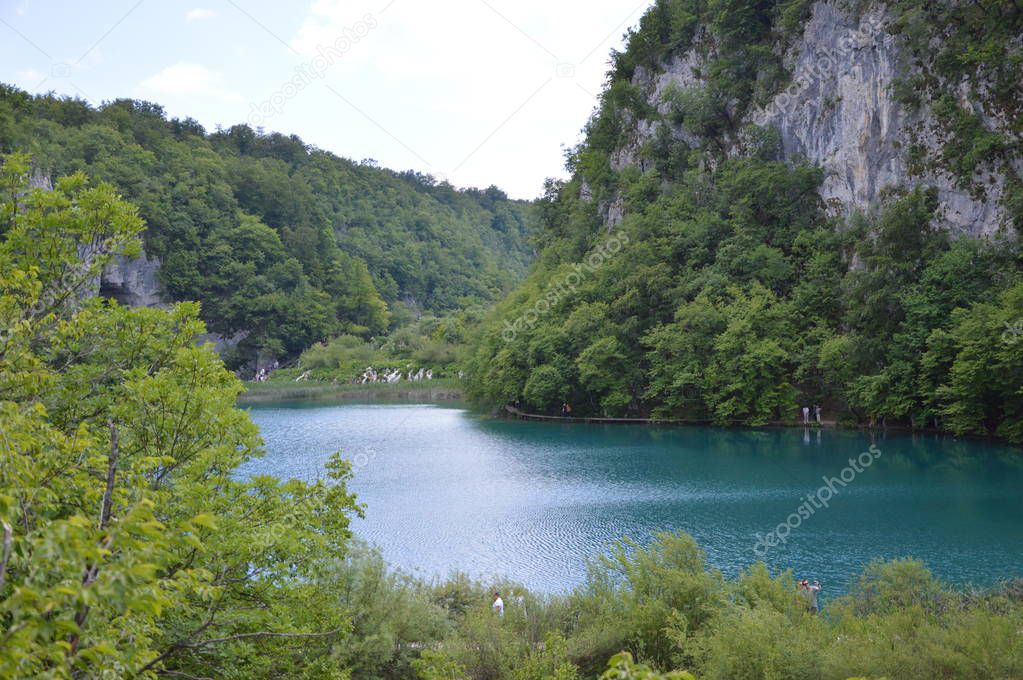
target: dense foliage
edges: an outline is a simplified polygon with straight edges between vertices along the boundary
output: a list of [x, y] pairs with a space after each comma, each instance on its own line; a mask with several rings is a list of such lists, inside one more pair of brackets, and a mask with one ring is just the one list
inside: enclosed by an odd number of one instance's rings
[[402, 380], [408, 380], [409, 372], [416, 373], [419, 369], [430, 370], [433, 377], [451, 377], [458, 374], [469, 336], [479, 324], [485, 313], [484, 308], [470, 307], [441, 317], [425, 316], [396, 330], [387, 336], [368, 341], [352, 335], [343, 335], [311, 347], [300, 355], [295, 367], [276, 372], [273, 379], [285, 379], [303, 375], [308, 379], [322, 381], [351, 382], [361, 377], [369, 367], [380, 375], [395, 370], [402, 371]]
[[261, 134], [243, 125], [208, 134], [194, 120], [167, 119], [159, 105], [121, 99], [94, 109], [81, 100], [31, 95], [11, 87], [0, 86], [0, 152], [31, 151], [38, 173], [54, 177], [80, 171], [112, 184], [137, 206], [146, 222], [144, 236], [146, 255], [160, 259], [160, 280], [167, 299], [202, 301], [201, 316], [211, 330], [228, 337], [246, 331], [239, 355], [250, 359], [257, 350], [272, 357], [294, 356], [314, 343], [344, 332], [368, 337], [413, 320], [421, 311], [442, 312], [493, 300], [521, 278], [531, 254], [526, 237], [531, 218], [529, 204], [510, 200], [498, 188], [458, 190], [427, 175], [378, 169], [372, 162], [356, 163], [306, 145], [300, 138]]
[[[529, 409], [550, 413], [567, 400], [578, 414], [628, 415], [748, 424], [795, 420], [800, 405], [823, 404], [825, 417], [858, 422], [936, 426], [961, 434], [992, 434], [1023, 442], [1023, 264], [1019, 238], [1012, 230], [986, 239], [955, 238], [938, 225], [935, 196], [924, 187], [892, 193], [876, 215], [831, 220], [818, 195], [822, 172], [793, 160], [778, 160], [778, 138], [772, 130], [738, 124], [744, 107], [761, 100], [783, 79], [776, 47], [806, 18], [809, 3], [663, 0], [651, 7], [615, 64], [600, 109], [588, 125], [585, 142], [569, 156], [570, 182], [550, 182], [540, 207], [542, 252], [528, 280], [498, 307], [480, 335], [468, 367], [470, 396], [489, 407], [520, 400]], [[632, 77], [691, 47], [711, 53], [703, 90], [665, 90], [663, 113], [654, 112]], [[637, 162], [615, 170], [612, 157], [631, 140], [640, 117], [659, 124], [636, 152]], [[611, 222], [607, 205], [617, 203], [625, 219]]]
[[345, 556], [349, 517], [359, 510], [345, 488], [348, 465], [335, 458], [322, 481], [310, 484], [257, 477], [244, 482], [234, 477], [235, 467], [260, 451], [259, 433], [234, 402], [242, 388], [208, 346], [196, 346], [194, 338], [205, 330], [193, 302], [166, 309], [127, 308], [86, 294], [93, 280], [110, 256], [135, 252], [142, 223], [134, 207], [120, 199], [109, 184], [90, 185], [81, 173], [59, 180], [52, 191], [27, 191], [28, 160], [14, 155], [0, 167], [0, 524], [4, 533], [0, 559], [0, 676], [5, 678], [134, 677], [343, 677], [333, 651], [350, 628], [350, 613], [331, 596], [330, 567]]
[[[645, 549], [624, 541], [608, 556], [592, 562], [586, 584], [565, 595], [540, 597], [512, 583], [479, 584], [461, 576], [427, 584], [391, 571], [372, 551], [356, 550], [341, 569], [342, 597], [362, 613], [342, 656], [352, 666], [352, 680], [392, 678], [499, 680], [728, 680], [741, 679], [802, 680], [977, 678], [1011, 678], [1023, 674], [1023, 647], [1017, 642], [1023, 618], [1023, 591], [1015, 581], [984, 591], [956, 592], [937, 581], [920, 562], [906, 559], [868, 565], [843, 596], [826, 599], [821, 615], [811, 615], [791, 573], [773, 576], [758, 562], [730, 580], [706, 565], [703, 553], [688, 535], [662, 534]], [[495, 589], [504, 597], [505, 615], [499, 618], [488, 607]]]

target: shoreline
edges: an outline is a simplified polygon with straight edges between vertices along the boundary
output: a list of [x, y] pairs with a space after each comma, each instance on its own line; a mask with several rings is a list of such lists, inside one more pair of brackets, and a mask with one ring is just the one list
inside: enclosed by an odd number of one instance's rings
[[[237, 398], [238, 405], [269, 404], [280, 402], [305, 401], [312, 402], [323, 401], [414, 402], [427, 403], [464, 402], [464, 391], [458, 379], [436, 379], [431, 385], [403, 383], [349, 384], [336, 384], [309, 382], [304, 384], [244, 382], [247, 390]], [[491, 418], [555, 424], [614, 425], [658, 427], [721, 427], [729, 429], [791, 429], [853, 431], [869, 434], [892, 432], [908, 434], [933, 434], [960, 440], [998, 443], [1017, 448], [1019, 446], [994, 436], [972, 435], [959, 435], [932, 427], [922, 428], [894, 424], [881, 427], [852, 424], [831, 420], [806, 425], [799, 422], [773, 421], [760, 425], [742, 423], [716, 424], [709, 420], [641, 418], [613, 418], [582, 416], [558, 416], [527, 413], [507, 405], [498, 411], [490, 414]]]
[[[655, 426], [715, 426], [714, 421], [707, 419], [636, 418], [622, 417], [566, 416], [557, 416], [527, 413], [507, 404], [503, 409], [508, 417], [515, 419], [540, 422], [628, 425]], [[762, 425], [751, 425], [740, 423], [730, 423], [722, 427], [780, 427], [816, 429], [843, 429], [835, 420], [823, 420], [819, 422], [813, 422], [808, 424], [782, 421], [771, 421]]]
[[956, 435], [951, 432], [930, 427], [920, 428], [897, 424], [871, 427], [867, 425], [847, 424], [834, 420], [824, 420], [820, 423], [804, 424], [800, 422], [773, 421], [760, 425], [753, 425], [737, 422], [725, 424], [715, 424], [712, 420], [683, 419], [631, 418], [613, 418], [582, 416], [556, 416], [526, 413], [507, 404], [495, 417], [503, 419], [558, 424], [613, 425], [660, 427], [684, 427], [688, 426], [717, 427], [729, 429], [790, 429], [852, 431], [870, 434], [893, 432], [908, 434], [932, 434], [959, 440], [997, 443], [1016, 448], [1020, 447], [1004, 439], [991, 435]]
[[420, 383], [412, 384], [408, 383], [340, 384], [307, 382], [303, 383], [245, 382], [246, 391], [238, 396], [237, 402], [241, 405], [290, 401], [355, 400], [363, 399], [377, 401], [420, 401], [441, 402], [462, 400], [464, 393], [458, 380], [438, 379], [427, 385]]

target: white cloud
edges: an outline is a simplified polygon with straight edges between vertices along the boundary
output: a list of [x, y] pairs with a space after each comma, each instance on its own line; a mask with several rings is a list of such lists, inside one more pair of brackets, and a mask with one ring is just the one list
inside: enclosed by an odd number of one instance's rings
[[27, 68], [16, 71], [16, 76], [19, 82], [28, 87], [33, 87], [43, 80], [45, 76], [40, 72], [32, 68]]
[[[389, 166], [428, 165], [431, 171], [447, 173], [455, 184], [484, 185], [494, 181], [517, 195], [535, 195], [546, 175], [560, 174], [563, 162], [561, 144], [574, 144], [595, 103], [605, 77], [608, 49], [618, 45], [627, 26], [635, 22], [649, 0], [574, 0], [560, 4], [544, 0], [464, 0], [458, 3], [390, 2], [383, 0], [313, 0], [289, 45], [310, 61], [327, 46], [343, 43], [350, 50], [322, 73], [323, 82], [345, 94], [373, 123], [352, 119], [380, 148], [373, 155]], [[303, 104], [290, 107], [295, 125], [310, 125], [301, 108], [318, 95], [310, 94]], [[358, 40], [345, 40], [370, 15], [374, 27]], [[327, 91], [318, 110], [342, 105]], [[378, 138], [374, 123], [385, 128], [388, 134]], [[404, 111], [416, 111], [412, 117], [399, 114]], [[415, 148], [414, 158], [403, 152]]]
[[237, 103], [242, 99], [239, 95], [224, 88], [220, 83], [220, 75], [200, 64], [189, 62], [179, 62], [165, 68], [141, 82], [140, 86], [143, 91], [160, 95], [179, 96], [192, 96], [207, 97], [230, 103]]
[[188, 11], [185, 17], [187, 22], [200, 21], [214, 18], [217, 16], [217, 12], [213, 10], [204, 8], [195, 8]]
[[310, 58], [317, 54], [320, 48], [331, 45], [363, 23], [370, 17], [377, 21], [373, 11], [379, 9], [378, 3], [361, 0], [316, 0], [312, 4], [304, 21], [298, 30], [296, 37], [290, 43], [293, 48], [304, 56]]

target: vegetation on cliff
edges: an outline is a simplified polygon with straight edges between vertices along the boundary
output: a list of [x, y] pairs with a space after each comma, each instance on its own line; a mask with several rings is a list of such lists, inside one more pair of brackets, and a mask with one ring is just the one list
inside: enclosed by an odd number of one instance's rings
[[[750, 424], [795, 420], [800, 405], [824, 404], [826, 417], [849, 421], [934, 426], [960, 434], [992, 434], [1023, 442], [1023, 263], [1018, 236], [1010, 230], [986, 239], [959, 238], [940, 228], [933, 191], [923, 186], [892, 194], [876, 214], [833, 219], [818, 196], [822, 172], [795, 159], [781, 159], [775, 131], [740, 124], [745, 107], [765, 101], [785, 80], [781, 53], [808, 15], [811, 3], [660, 0], [646, 13], [624, 53], [617, 55], [599, 109], [586, 128], [586, 140], [569, 155], [570, 181], [550, 182], [540, 208], [542, 250], [531, 276], [497, 308], [479, 336], [469, 367], [469, 394], [480, 404], [495, 406], [521, 399], [530, 409], [549, 412], [568, 400], [579, 414], [642, 415]], [[654, 71], [691, 47], [708, 50], [701, 88], [666, 92], [666, 113], [658, 113], [635, 84], [636, 73]], [[1009, 67], [1020, 55], [1006, 35], [1023, 27], [1023, 12], [1004, 6], [996, 51], [991, 61], [963, 56], [939, 73], [1018, 82], [1020, 71]], [[892, 8], [900, 26], [921, 40], [929, 4], [906, 1]], [[638, 119], [664, 122], [637, 150], [637, 163], [617, 164], [615, 155], [634, 141]], [[958, 18], [977, 29], [990, 19], [965, 8]], [[999, 159], [982, 145], [971, 149], [985, 162]], [[688, 143], [669, 131], [680, 126], [695, 137]], [[999, 87], [998, 107], [1010, 96]]]
[[[54, 182], [52, 190], [29, 189], [32, 166], [23, 154], [8, 155], [0, 168], [0, 677], [267, 678], [543, 680], [589, 678], [994, 678], [1023, 677], [1023, 593], [1015, 581], [980, 591], [951, 590], [912, 559], [868, 566], [847, 595], [828, 601], [821, 616], [809, 613], [790, 572], [773, 576], [759, 563], [730, 579], [710, 567], [690, 536], [661, 535], [646, 549], [626, 541], [591, 565], [585, 585], [562, 596], [540, 597], [509, 583], [481, 585], [460, 576], [429, 584], [389, 570], [377, 555], [352, 544], [349, 520], [363, 511], [347, 488], [349, 466], [335, 456], [319, 482], [237, 477], [236, 468], [262, 451], [258, 433], [236, 401], [242, 387], [208, 346], [194, 343], [208, 325], [224, 335], [247, 330], [245, 350], [297, 356], [330, 375], [351, 376], [363, 359], [454, 365], [455, 347], [473, 333], [476, 311], [451, 311], [497, 298], [526, 266], [528, 210], [495, 190], [459, 192], [419, 175], [397, 175], [242, 127], [208, 135], [192, 121], [167, 120], [157, 106], [121, 101], [102, 106], [0, 90], [0, 150], [31, 149]], [[792, 417], [797, 405], [815, 403], [859, 423], [884, 419], [1023, 441], [1023, 260], [1015, 233], [984, 240], [957, 238], [936, 226], [934, 194], [923, 186], [893, 195], [879, 213], [837, 221], [819, 201], [820, 170], [779, 156], [770, 131], [735, 128], [741, 112], [785, 82], [781, 45], [806, 18], [809, 0], [658, 0], [615, 61], [600, 110], [569, 159], [572, 180], [550, 183], [541, 206], [540, 259], [526, 281], [498, 305], [475, 340], [468, 389], [483, 404], [520, 400], [541, 411], [570, 400], [576, 413], [642, 414], [755, 424]], [[894, 1], [896, 28], [918, 43], [946, 37], [933, 78], [912, 88], [944, 112], [960, 143], [942, 161], [968, 175], [1013, 152], [1010, 138], [991, 139], [940, 93], [952, 79], [982, 77], [1000, 111], [1011, 111], [1019, 51], [1004, 49], [1020, 31], [1020, 3], [977, 0], [946, 14], [932, 2]], [[656, 135], [639, 151], [646, 162], [617, 169], [612, 160], [640, 115], [653, 115], [631, 80], [709, 33], [717, 46], [703, 90], [673, 94], [670, 114], [699, 136], [695, 145]], [[163, 284], [170, 297], [189, 300], [164, 309], [132, 309], [88, 294], [110, 258], [140, 253], [140, 240], [163, 264]], [[488, 607], [495, 587], [506, 596], [504, 617]], [[419, 308], [448, 315], [412, 319]], [[954, 22], [934, 34], [933, 17]], [[619, 201], [625, 218], [607, 219]], [[385, 341], [370, 337], [399, 326]]]

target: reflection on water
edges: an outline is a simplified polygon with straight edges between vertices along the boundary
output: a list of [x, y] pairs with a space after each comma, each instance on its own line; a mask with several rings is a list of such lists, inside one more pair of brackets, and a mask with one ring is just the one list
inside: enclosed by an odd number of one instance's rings
[[1023, 457], [1011, 447], [924, 435], [869, 436], [862, 433], [790, 429], [657, 428], [534, 423], [476, 418], [460, 409], [428, 405], [274, 405], [251, 410], [267, 442], [267, 455], [242, 467], [240, 474], [264, 473], [312, 480], [323, 473], [323, 462], [337, 449], [358, 464], [352, 488], [367, 507], [366, 519], [353, 522], [357, 534], [379, 545], [389, 562], [426, 577], [458, 570], [479, 576], [503, 574], [537, 590], [562, 591], [582, 581], [587, 560], [624, 535], [646, 542], [655, 531], [686, 530], [702, 544], [712, 564], [731, 575], [757, 558], [752, 551], [758, 537], [775, 529], [813, 492], [874, 442], [882, 455], [820, 509], [764, 558], [772, 569], [792, 568], [798, 575], [821, 579], [835, 593], [871, 559], [911, 556], [923, 559], [942, 579], [979, 584], [1022, 573]]

